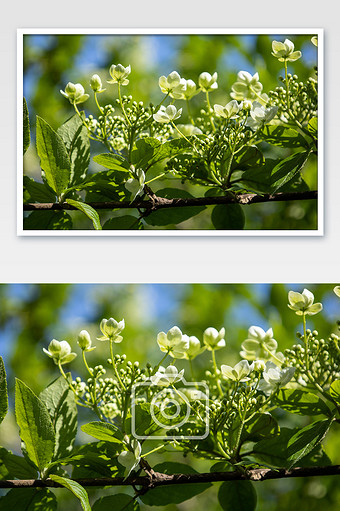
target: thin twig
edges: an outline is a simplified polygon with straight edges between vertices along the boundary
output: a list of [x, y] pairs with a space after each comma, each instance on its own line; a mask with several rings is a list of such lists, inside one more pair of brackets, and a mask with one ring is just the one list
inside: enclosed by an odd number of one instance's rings
[[[250, 193], [234, 195], [210, 197], [175, 198], [170, 199], [159, 197], [155, 195], [149, 200], [136, 200], [132, 202], [126, 201], [88, 202], [87, 204], [96, 210], [109, 209], [125, 209], [138, 208], [155, 210], [160, 209], [178, 207], [203, 206], [223, 204], [233, 204], [248, 205], [256, 203], [261, 203], [281, 201], [306, 200], [317, 199], [318, 194], [317, 191], [307, 191], [303, 192], [292, 192], [260, 195]], [[47, 210], [76, 210], [75, 206], [65, 203], [28, 203], [23, 205], [24, 211]]]
[[[278, 479], [289, 478], [340, 475], [340, 465], [333, 466], [313, 467], [300, 467], [289, 470], [283, 468], [275, 469], [254, 469], [243, 472], [238, 471], [228, 472], [197, 473], [191, 474], [175, 474], [171, 475], [152, 471], [152, 478], [150, 475], [125, 478], [123, 477], [109, 478], [75, 479], [73, 480], [85, 487], [122, 486], [142, 486], [146, 488], [152, 487], [185, 484], [191, 484], [213, 482], [241, 480], [262, 481], [273, 479]], [[61, 487], [63, 486], [48, 478], [45, 480], [0, 480], [0, 488], [19, 488], [42, 487]]]

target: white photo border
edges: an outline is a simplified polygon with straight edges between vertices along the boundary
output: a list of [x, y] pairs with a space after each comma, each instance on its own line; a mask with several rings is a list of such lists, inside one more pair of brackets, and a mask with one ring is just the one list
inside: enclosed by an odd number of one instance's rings
[[[311, 27], [303, 28], [189, 28], [60, 28], [33, 28], [17, 29], [17, 236], [53, 236], [67, 237], [72, 236], [127, 237], [160, 237], [164, 236], [187, 237], [256, 237], [260, 236], [265, 237], [271, 236], [288, 237], [302, 236], [315, 237], [324, 236], [324, 98], [324, 29]], [[269, 35], [292, 34], [296, 35], [311, 34], [318, 36], [318, 90], [319, 94], [318, 105], [318, 155], [317, 159], [318, 177], [318, 203], [317, 207], [318, 221], [318, 227], [314, 230], [187, 230], [140, 230], [136, 231], [126, 230], [23, 230], [23, 203], [22, 190], [23, 168], [23, 101], [23, 43], [25, 35], [56, 35], [54, 34], [85, 35], [158, 35], [207, 34], [216, 35]]]

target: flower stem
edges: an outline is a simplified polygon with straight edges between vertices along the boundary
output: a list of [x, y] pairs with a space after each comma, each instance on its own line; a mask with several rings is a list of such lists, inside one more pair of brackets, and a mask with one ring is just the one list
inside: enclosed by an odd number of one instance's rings
[[125, 390], [126, 390], [124, 385], [121, 379], [115, 363], [114, 361], [113, 350], [113, 342], [114, 341], [110, 340], [110, 350], [111, 360], [112, 366], [113, 368], [119, 384], [122, 389]]
[[131, 123], [127, 116], [122, 100], [121, 91], [121, 86], [119, 82], [118, 83], [118, 95], [122, 112], [129, 127], [131, 128]]
[[209, 97], [209, 93], [210, 92], [206, 91], [206, 98], [208, 111], [209, 115], [210, 123], [214, 132], [216, 131], [216, 128], [213, 121], [211, 113], [211, 107]]
[[214, 371], [216, 378], [216, 382], [220, 397], [224, 396], [223, 395], [223, 391], [220, 384], [220, 381], [217, 374], [217, 367], [215, 354], [215, 350], [212, 350], [212, 359], [213, 363]]

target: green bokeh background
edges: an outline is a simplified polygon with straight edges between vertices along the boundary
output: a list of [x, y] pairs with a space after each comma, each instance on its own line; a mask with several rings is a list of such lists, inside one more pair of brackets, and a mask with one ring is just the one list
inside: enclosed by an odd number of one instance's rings
[[[95, 72], [101, 76], [106, 91], [98, 97], [102, 104], [111, 103], [115, 105], [117, 88], [105, 82], [110, 78], [108, 71], [111, 64], [131, 65], [130, 83], [122, 93], [131, 94], [136, 101], [159, 103], [163, 97], [158, 85], [158, 78], [175, 70], [183, 77], [198, 82], [198, 76], [202, 71], [218, 72], [218, 89], [211, 94], [210, 103], [226, 104], [230, 99], [231, 86], [235, 82], [238, 71], [258, 72], [265, 93], [279, 85], [278, 79], [284, 72], [281, 63], [271, 55], [271, 40], [283, 40], [287, 37], [294, 42], [296, 49], [302, 50], [303, 57], [297, 61], [289, 64], [289, 71], [298, 75], [301, 80], [305, 80], [311, 75], [315, 76], [314, 67], [317, 63], [317, 50], [311, 42], [311, 35], [282, 34], [232, 35], [211, 34], [165, 35], [155, 33], [151, 35], [77, 35], [65, 34], [24, 36], [24, 92], [30, 113], [33, 141], [24, 158], [24, 173], [40, 181], [40, 168], [34, 144], [35, 114], [42, 116], [55, 130], [75, 112], [70, 104], [60, 93], [69, 81], [82, 84], [91, 97], [84, 105], [80, 105], [87, 113], [96, 113], [96, 107], [89, 85], [90, 78]], [[313, 201], [296, 201], [245, 206], [246, 220], [245, 229], [282, 230], [317, 229], [317, 203]], [[169, 225], [159, 229], [211, 229], [211, 207], [177, 226]], [[207, 188], [182, 182], [170, 176], [167, 180], [152, 183], [154, 190], [171, 186], [181, 187], [196, 196], [202, 196]], [[311, 190], [317, 189], [316, 159], [311, 158], [303, 171], [303, 176]], [[91, 229], [91, 222], [79, 212], [71, 212], [80, 229]], [[205, 104], [202, 92], [192, 100], [192, 111], [197, 113]], [[94, 142], [91, 146], [91, 156], [105, 151], [104, 145]], [[177, 101], [176, 106], [184, 108], [180, 123], [188, 122], [184, 101]], [[290, 150], [277, 148], [283, 158], [290, 154]], [[90, 168], [91, 172], [102, 170], [100, 166], [92, 162]], [[152, 170], [155, 175], [161, 172], [161, 166]], [[108, 213], [100, 213], [104, 222], [108, 217]]]
[[[158, 363], [162, 355], [156, 343], [157, 333], [178, 325], [184, 333], [197, 336], [201, 340], [204, 329], [210, 326], [217, 328], [225, 327], [227, 347], [217, 352], [217, 363], [232, 365], [239, 360], [240, 345], [246, 337], [249, 326], [256, 325], [266, 329], [272, 327], [281, 351], [296, 342], [296, 332], [302, 330], [301, 318], [295, 315], [287, 306], [287, 293], [290, 289], [301, 292], [306, 287], [315, 294], [315, 300], [323, 302], [324, 312], [308, 319], [308, 327], [319, 330], [320, 336], [326, 338], [333, 332], [337, 332], [336, 322], [340, 317], [340, 300], [332, 291], [335, 284], [308, 284], [67, 284], [4, 284], [0, 286], [0, 353], [5, 361], [8, 378], [11, 411], [0, 426], [0, 444], [20, 455], [18, 431], [13, 414], [14, 377], [19, 377], [37, 393], [58, 376], [57, 368], [42, 350], [52, 339], [67, 340], [75, 351], [79, 352], [76, 340], [80, 329], [88, 329], [93, 340], [100, 335], [99, 324], [102, 318], [113, 317], [118, 320], [125, 319], [124, 341], [116, 347], [118, 353], [125, 353], [132, 362], [138, 360], [141, 364]], [[257, 511], [284, 511], [288, 509], [304, 511], [337, 511], [340, 498], [340, 489], [337, 476], [303, 479], [270, 481], [255, 483], [259, 500]], [[216, 484], [212, 489], [182, 504], [156, 508], [162, 511], [193, 511], [199, 509], [218, 510]], [[211, 463], [191, 457], [183, 459], [181, 455], [155, 454], [148, 459], [152, 466], [165, 460], [188, 462], [199, 471], [209, 471]], [[333, 464], [340, 464], [340, 441], [338, 427], [335, 424], [326, 440], [324, 447]], [[77, 511], [81, 509], [77, 501], [65, 490], [57, 490], [59, 509], [66, 511]], [[88, 357], [91, 365], [102, 363], [108, 356], [106, 343], [97, 341], [97, 347]], [[194, 360], [195, 377], [200, 378], [211, 362], [207, 352]], [[309, 418], [287, 414], [280, 418], [290, 427], [307, 425]], [[73, 376], [84, 375], [81, 356], [68, 367]], [[100, 496], [116, 493], [114, 489], [99, 490], [89, 491], [91, 502]], [[95, 420], [92, 414], [80, 409], [80, 422]], [[79, 433], [77, 442], [89, 442], [89, 437]], [[187, 368], [185, 361], [179, 361], [178, 366]], [[142, 511], [152, 509], [142, 505]]]

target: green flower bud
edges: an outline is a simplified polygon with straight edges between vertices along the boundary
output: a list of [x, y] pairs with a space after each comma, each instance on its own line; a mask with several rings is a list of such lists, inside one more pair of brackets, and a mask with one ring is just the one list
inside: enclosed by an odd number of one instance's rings
[[90, 81], [90, 85], [93, 91], [96, 92], [103, 92], [102, 86], [102, 82], [98, 74], [94, 74], [91, 78]]
[[71, 352], [71, 347], [67, 341], [62, 341], [60, 342], [54, 339], [50, 343], [48, 349], [43, 348], [44, 353], [54, 360], [54, 361], [58, 366], [59, 362], [62, 365], [70, 362], [74, 360], [77, 355]]
[[90, 336], [90, 335], [86, 330], [82, 330], [79, 334], [78, 336], [78, 340], [77, 342], [80, 348], [85, 351], [91, 351], [96, 348], [95, 347], [91, 347], [92, 343]]

